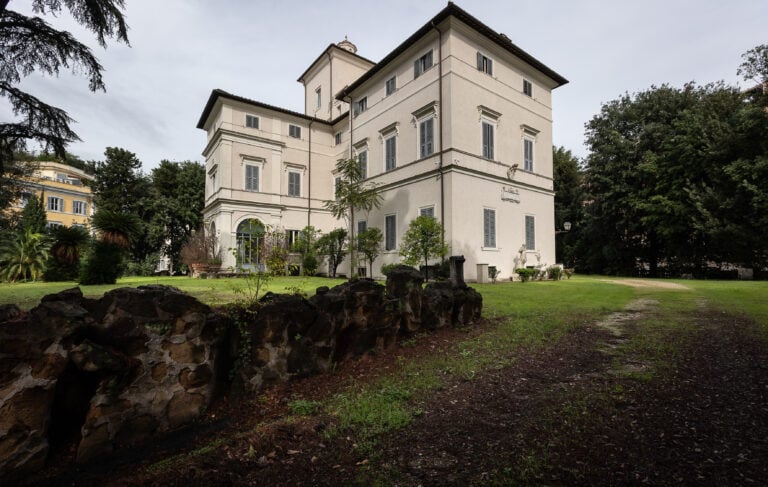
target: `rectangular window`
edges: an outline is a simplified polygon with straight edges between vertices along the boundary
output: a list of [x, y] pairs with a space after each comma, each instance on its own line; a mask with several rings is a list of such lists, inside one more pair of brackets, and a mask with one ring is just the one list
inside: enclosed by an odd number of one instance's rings
[[364, 97], [354, 103], [354, 115], [356, 116], [363, 112], [367, 110], [367, 97]]
[[484, 121], [482, 123], [482, 137], [483, 153], [483, 157], [487, 159], [494, 159], [494, 125], [488, 122]]
[[486, 208], [483, 210], [484, 214], [483, 220], [484, 228], [484, 247], [491, 248], [496, 248], [496, 243], [495, 210]]
[[246, 127], [258, 129], [259, 127], [259, 118], [255, 116], [246, 114], [245, 117], [245, 121]]
[[396, 138], [397, 137], [393, 136], [385, 140], [385, 170], [390, 171], [396, 168]]
[[527, 96], [532, 97], [532, 84], [530, 81], [523, 79], [523, 93]]
[[339, 132], [335, 134], [334, 138], [334, 142], [336, 146], [340, 145], [342, 141], [342, 132]]
[[52, 196], [48, 196], [47, 199], [47, 211], [64, 212], [64, 199]]
[[420, 122], [419, 127], [420, 158], [426, 157], [434, 153], [434, 119], [431, 117]]
[[245, 190], [254, 191], [259, 191], [259, 168], [258, 166], [246, 164], [245, 167], [245, 184], [244, 186]]
[[320, 110], [322, 101], [321, 94], [321, 87], [318, 87], [315, 92], [316, 94], [316, 109]]
[[396, 77], [394, 76], [392, 77], [386, 81], [385, 88], [386, 96], [390, 95], [396, 91]]
[[288, 172], [288, 196], [299, 197], [301, 196], [301, 184], [300, 180], [301, 176], [299, 172]]
[[431, 207], [425, 207], [420, 209], [419, 214], [419, 216], [429, 216], [433, 218], [434, 218], [434, 206], [429, 206]]
[[417, 78], [433, 65], [433, 61], [432, 50], [415, 60], [414, 65], [414, 79]]
[[81, 215], [85, 215], [87, 210], [87, 203], [84, 201], [75, 200], [74, 202], [73, 200], [73, 213], [76, 214]]
[[298, 230], [286, 230], [286, 243], [290, 251], [293, 251], [296, 244], [297, 244], [300, 231]]
[[533, 151], [534, 147], [533, 140], [528, 138], [524, 138], [524, 170], [532, 172], [534, 167], [533, 164], [533, 160], [534, 156]]
[[28, 203], [31, 197], [32, 197], [32, 193], [24, 192], [22, 192], [20, 201], [19, 206], [21, 207], [25, 207]]
[[[367, 230], [367, 222], [365, 221], [358, 221], [357, 227], [357, 231], [356, 235], [358, 236]], [[360, 251], [361, 250], [361, 246], [359, 244], [356, 250]]]
[[360, 167], [361, 176], [362, 180], [367, 178], [367, 150], [363, 150], [358, 153], [358, 159]]
[[385, 218], [385, 250], [391, 251], [396, 249], [396, 215], [387, 215]]
[[335, 177], [334, 182], [334, 197], [337, 198], [338, 196], [341, 185], [341, 177]]
[[289, 136], [295, 138], [301, 138], [301, 127], [294, 125], [289, 125]]
[[489, 75], [493, 75], [492, 60], [485, 56], [479, 52], [477, 52], [477, 69], [484, 72]]
[[536, 248], [535, 235], [535, 216], [526, 215], [525, 218], [525, 237], [526, 249], [530, 250], [534, 250]]

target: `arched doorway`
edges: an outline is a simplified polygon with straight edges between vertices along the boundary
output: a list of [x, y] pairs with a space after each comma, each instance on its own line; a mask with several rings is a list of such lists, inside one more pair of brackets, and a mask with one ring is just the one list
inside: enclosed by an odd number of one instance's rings
[[258, 219], [246, 219], [239, 224], [236, 231], [237, 255], [237, 266], [246, 269], [256, 269], [261, 270], [260, 255], [260, 246], [265, 230], [264, 226]]

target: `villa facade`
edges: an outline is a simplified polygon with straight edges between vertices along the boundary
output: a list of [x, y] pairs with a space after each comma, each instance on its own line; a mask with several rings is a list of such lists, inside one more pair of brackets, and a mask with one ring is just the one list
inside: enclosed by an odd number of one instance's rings
[[45, 207], [48, 227], [65, 226], [77, 226], [89, 229], [91, 218], [94, 212], [93, 196], [89, 183], [93, 181], [93, 176], [77, 168], [56, 162], [50, 161], [34, 162], [35, 168], [31, 175], [24, 182], [24, 188], [20, 199], [12, 210], [21, 212], [33, 194], [42, 199]]
[[[204, 155], [206, 162], [205, 221], [219, 236], [222, 248], [238, 248], [243, 262], [256, 263], [258, 256], [245, 254], [263, 226], [283, 228], [292, 239], [308, 224], [324, 232], [346, 225], [325, 211], [322, 203], [333, 198], [337, 177], [334, 164], [341, 158], [359, 158], [368, 179], [378, 185], [384, 200], [380, 209], [354, 216], [353, 231], [377, 226], [385, 234], [382, 254], [372, 266], [377, 278], [382, 265], [401, 261], [397, 248], [411, 220], [426, 213], [442, 221], [450, 254], [465, 256], [465, 278], [484, 280], [485, 264], [498, 268], [502, 277], [509, 277], [524, 257], [528, 264], [555, 262], [554, 198], [552, 156], [552, 90], [564, 84], [567, 80], [457, 6], [451, 3], [377, 64], [357, 54], [355, 46], [347, 40], [327, 47], [297, 80], [305, 87], [305, 113], [291, 111], [214, 89], [196, 126], [208, 132]], [[224, 266], [234, 265], [234, 255], [225, 255]]]

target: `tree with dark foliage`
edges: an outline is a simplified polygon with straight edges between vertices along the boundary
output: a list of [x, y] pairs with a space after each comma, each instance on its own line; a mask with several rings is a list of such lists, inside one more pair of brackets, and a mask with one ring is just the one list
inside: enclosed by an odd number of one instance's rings
[[[27, 141], [38, 142], [46, 151], [51, 150], [63, 158], [67, 144], [80, 139], [71, 127], [72, 120], [66, 112], [47, 103], [17, 87], [23, 78], [34, 72], [41, 72], [55, 77], [62, 69], [71, 69], [77, 73], [82, 72], [88, 77], [90, 91], [105, 90], [102, 74], [103, 68], [91, 50], [68, 32], [55, 29], [40, 16], [26, 16], [9, 9], [10, 0], [0, 0], [0, 96], [7, 98], [18, 120], [0, 123], [0, 174], [3, 178], [0, 194], [0, 211], [17, 198], [18, 189], [17, 168], [13, 161], [14, 152], [25, 150]], [[33, 12], [42, 16], [59, 14], [65, 7], [77, 22], [94, 33], [100, 45], [106, 48], [106, 37], [128, 43], [127, 28], [123, 14], [124, 0], [31, 0]]]

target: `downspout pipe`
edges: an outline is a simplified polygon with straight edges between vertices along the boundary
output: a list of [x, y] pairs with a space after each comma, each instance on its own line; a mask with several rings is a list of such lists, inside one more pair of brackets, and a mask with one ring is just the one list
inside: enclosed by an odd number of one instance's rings
[[[354, 245], [354, 232], [355, 228], [354, 215], [354, 207], [350, 207], [350, 253], [350, 261], [349, 280], [351, 280], [354, 273], [354, 268], [356, 260], [356, 245]], [[349, 105], [348, 111], [349, 123], [349, 159], [354, 158], [353, 149], [353, 98], [349, 95], [347, 98]]]
[[[438, 33], [438, 77], [439, 75], [438, 84], [439, 89], [438, 100], [439, 139], [439, 164], [438, 168], [440, 184], [440, 216], [443, 227], [441, 234], [441, 245], [445, 246], [445, 199], [444, 195], [445, 191], [444, 183], [443, 162], [443, 82], [442, 59], [442, 32], [437, 26], [434, 21], [431, 21], [432, 26]], [[444, 255], [440, 257], [442, 261], [446, 260]]]
[[308, 175], [307, 180], [307, 226], [311, 226], [311, 193], [312, 159], [312, 124], [315, 122], [310, 120], [308, 130], [309, 133], [308, 138], [308, 166], [307, 171]]

